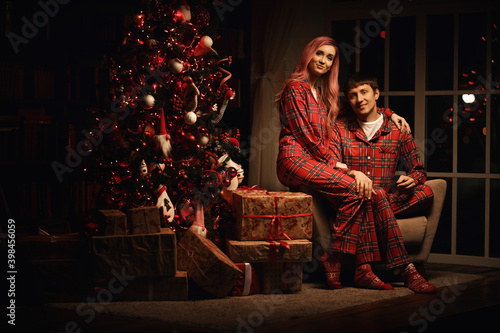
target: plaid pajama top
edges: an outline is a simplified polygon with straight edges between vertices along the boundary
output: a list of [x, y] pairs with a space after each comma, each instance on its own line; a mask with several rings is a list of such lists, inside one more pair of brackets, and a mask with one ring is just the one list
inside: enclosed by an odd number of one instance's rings
[[[398, 166], [398, 161], [400, 161], [407, 176], [415, 179], [416, 185], [424, 184], [426, 180], [426, 173], [415, 142], [411, 134], [398, 130], [396, 126], [384, 115], [383, 123], [381, 127], [375, 134], [371, 140], [368, 140], [364, 132], [359, 125], [355, 116], [350, 116], [338, 119], [334, 127], [333, 140], [334, 149], [340, 152], [344, 163], [354, 170], [360, 171], [371, 178], [375, 187], [379, 187], [389, 192], [393, 176], [394, 176]], [[379, 108], [379, 113], [385, 110]]]
[[[336, 163], [336, 157], [332, 155], [329, 146], [327, 128], [327, 108], [319, 97], [317, 101], [312, 94], [308, 81], [295, 81], [290, 83], [284, 90], [280, 103], [280, 114], [281, 128], [279, 144], [280, 148], [278, 156], [278, 160], [294, 157], [301, 157], [307, 159], [312, 159], [331, 167], [334, 167]], [[294, 184], [284, 184], [292, 186]]]

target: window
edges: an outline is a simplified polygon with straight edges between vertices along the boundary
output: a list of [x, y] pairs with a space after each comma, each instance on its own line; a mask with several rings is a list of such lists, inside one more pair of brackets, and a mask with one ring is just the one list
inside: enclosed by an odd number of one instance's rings
[[[451, 11], [451, 6], [437, 5], [430, 10], [417, 5], [385, 20], [386, 25], [375, 17], [362, 17], [351, 10], [347, 16], [337, 11], [334, 17], [344, 17], [342, 21], [332, 20], [332, 35], [338, 40], [351, 42], [348, 47], [340, 45], [341, 53], [350, 57], [341, 59], [340, 86], [348, 75], [356, 70], [368, 71], [378, 76], [381, 89], [380, 106], [391, 107], [408, 120], [426, 166], [429, 178], [445, 178], [448, 183], [447, 195], [431, 256], [437, 261], [455, 263], [500, 265], [500, 214], [495, 206], [500, 200], [500, 60], [500, 12], [480, 9], [489, 7], [471, 4], [469, 8]], [[374, 22], [380, 23], [377, 31]], [[354, 19], [344, 19], [349, 16]]]

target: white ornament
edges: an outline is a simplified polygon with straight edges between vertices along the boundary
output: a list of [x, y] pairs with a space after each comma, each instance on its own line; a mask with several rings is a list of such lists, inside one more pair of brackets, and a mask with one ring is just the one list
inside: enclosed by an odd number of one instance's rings
[[202, 136], [201, 136], [199, 140], [199, 144], [202, 146], [206, 146], [209, 142], [209, 137], [205, 135], [204, 135]]
[[203, 47], [208, 48], [212, 47], [213, 43], [213, 41], [211, 37], [207, 36], [203, 36], [200, 40], [200, 43]]
[[195, 124], [197, 120], [197, 116], [195, 112], [191, 111], [189, 112], [187, 112], [184, 116], [184, 120], [186, 124], [191, 125]]
[[141, 106], [145, 109], [150, 109], [154, 106], [155, 102], [155, 98], [151, 95], [145, 95], [141, 102]]
[[171, 73], [175, 74], [180, 73], [183, 69], [183, 63], [181, 60], [177, 59], [171, 59], [169, 62], [168, 67]]

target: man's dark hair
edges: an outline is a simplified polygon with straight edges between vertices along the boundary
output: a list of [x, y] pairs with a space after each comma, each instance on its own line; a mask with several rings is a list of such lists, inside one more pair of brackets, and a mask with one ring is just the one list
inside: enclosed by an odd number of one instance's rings
[[349, 90], [357, 87], [364, 84], [370, 85], [374, 91], [379, 88], [378, 87], [378, 81], [376, 77], [374, 75], [366, 73], [356, 72], [349, 77], [345, 83], [343, 88], [344, 94], [347, 98], [347, 94]]

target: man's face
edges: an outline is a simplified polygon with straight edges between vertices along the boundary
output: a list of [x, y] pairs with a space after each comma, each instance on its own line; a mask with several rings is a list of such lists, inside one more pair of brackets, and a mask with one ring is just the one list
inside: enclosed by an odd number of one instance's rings
[[377, 113], [377, 107], [376, 102], [379, 97], [379, 90], [377, 89], [374, 91], [370, 85], [366, 84], [363, 84], [349, 90], [347, 94], [348, 102], [354, 111], [357, 115], [358, 119], [369, 122], [374, 121], [378, 118]]

